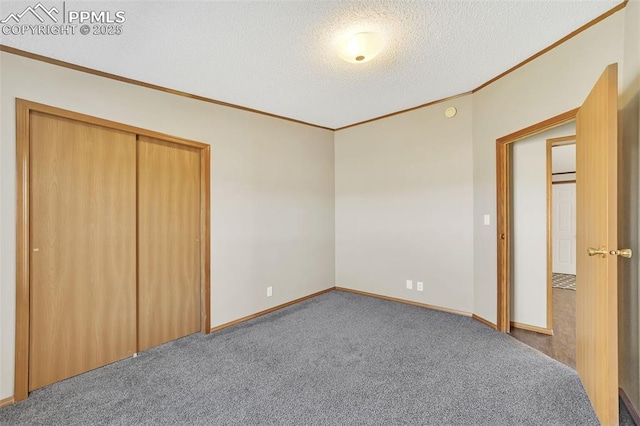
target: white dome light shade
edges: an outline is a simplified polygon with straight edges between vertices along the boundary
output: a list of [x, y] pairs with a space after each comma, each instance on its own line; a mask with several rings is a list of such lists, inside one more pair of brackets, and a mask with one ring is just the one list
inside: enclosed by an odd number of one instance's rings
[[338, 56], [345, 61], [352, 63], [364, 63], [374, 58], [382, 49], [382, 40], [377, 34], [368, 32], [361, 32], [345, 37], [341, 42], [338, 48]]

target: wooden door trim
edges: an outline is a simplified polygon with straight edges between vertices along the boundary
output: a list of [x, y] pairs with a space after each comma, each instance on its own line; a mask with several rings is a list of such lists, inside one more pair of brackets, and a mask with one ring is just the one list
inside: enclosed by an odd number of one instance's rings
[[[575, 145], [576, 141], [577, 135], [567, 135], [569, 136], [557, 137], [548, 139], [548, 141], [550, 141], [554, 147], [556, 146]], [[572, 172], [568, 172], [566, 173], [570, 173]]]
[[16, 235], [16, 315], [15, 358], [14, 399], [17, 403], [28, 396], [29, 335], [30, 307], [29, 245], [30, 237], [29, 208], [29, 197], [30, 189], [29, 174], [30, 108], [28, 104], [16, 98], [16, 133], [17, 177], [17, 212]]
[[211, 331], [210, 307], [211, 305], [210, 290], [210, 266], [211, 260], [210, 249], [211, 245], [210, 240], [210, 220], [211, 216], [210, 211], [210, 146], [206, 145], [201, 149], [200, 158], [201, 164], [200, 171], [201, 175], [200, 206], [201, 229], [200, 234], [200, 251], [201, 257], [200, 261], [201, 287], [201, 332], [208, 335]]
[[513, 328], [530, 331], [533, 332], [550, 336], [554, 335], [553, 331], [550, 327], [546, 328], [534, 326], [527, 324], [520, 323], [512, 321], [510, 323], [510, 327]]
[[552, 189], [552, 155], [553, 139], [546, 139], [546, 215], [547, 263], [547, 329], [552, 332], [553, 322], [553, 309], [552, 286], [553, 274], [552, 270], [553, 254], [552, 230], [553, 220], [552, 208], [553, 204]]
[[510, 290], [509, 286], [511, 273], [511, 243], [512, 237], [510, 228], [511, 224], [511, 169], [512, 165], [509, 153], [510, 145], [525, 138], [549, 129], [559, 126], [575, 119], [578, 109], [576, 108], [505, 136], [496, 140], [496, 176], [497, 210], [497, 291], [498, 296], [497, 305], [497, 330], [505, 333], [510, 331]]
[[200, 274], [201, 296], [201, 333], [210, 334], [210, 205], [210, 146], [206, 144], [83, 114], [17, 98], [16, 103], [16, 141], [17, 187], [16, 258], [16, 318], [14, 400], [17, 402], [28, 398], [29, 332], [30, 311], [29, 240], [30, 235], [29, 210], [30, 183], [29, 179], [30, 143], [30, 115], [32, 111], [145, 136], [199, 149], [201, 161], [200, 176], [201, 181], [200, 202], [201, 225], [200, 240], [201, 266]]

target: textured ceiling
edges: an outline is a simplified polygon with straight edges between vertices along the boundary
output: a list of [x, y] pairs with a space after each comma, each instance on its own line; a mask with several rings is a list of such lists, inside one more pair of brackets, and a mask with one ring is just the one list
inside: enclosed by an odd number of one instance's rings
[[[126, 11], [122, 35], [1, 35], [1, 44], [110, 73], [331, 128], [336, 128], [472, 90], [558, 40], [622, 2], [617, 0], [556, 1], [552, 0], [452, 1], [346, 1], [168, 1], [65, 1], [64, 10]], [[359, 64], [345, 63], [336, 56], [336, 43], [344, 34], [373, 30], [384, 39], [384, 50], [370, 62]], [[37, 4], [37, 0], [29, 2], [0, 1], [0, 20]], [[62, 11], [63, 1], [41, 1], [47, 9], [55, 6]], [[23, 16], [21, 23], [39, 23], [31, 16]]]

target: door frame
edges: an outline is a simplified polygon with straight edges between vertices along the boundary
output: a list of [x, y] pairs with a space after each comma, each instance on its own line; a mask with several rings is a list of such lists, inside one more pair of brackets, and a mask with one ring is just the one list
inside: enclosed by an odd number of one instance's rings
[[29, 180], [30, 170], [30, 113], [34, 111], [72, 120], [163, 140], [176, 144], [200, 149], [200, 180], [200, 292], [201, 296], [200, 311], [200, 331], [204, 334], [210, 333], [210, 203], [210, 145], [164, 134], [63, 109], [34, 102], [16, 98], [16, 150], [17, 172], [16, 271], [16, 307], [14, 401], [17, 402], [28, 398], [29, 355], [30, 287], [30, 233], [30, 184]]
[[[576, 183], [576, 180], [572, 180], [553, 182], [552, 163], [553, 156], [552, 151], [552, 147], [575, 145], [577, 135], [573, 135], [547, 139], [547, 233], [548, 267], [548, 289], [549, 293], [548, 308], [548, 315], [552, 315], [552, 298], [551, 296], [553, 268], [553, 185]], [[552, 323], [549, 319], [548, 324], [548, 328], [552, 329]]]
[[[512, 165], [510, 150], [512, 144], [525, 138], [575, 120], [579, 107], [502, 137], [496, 140], [496, 184], [497, 206], [497, 300], [497, 320], [496, 329], [501, 332], [508, 333], [510, 329], [511, 314], [510, 310], [511, 294], [510, 288], [511, 278], [512, 217], [511, 200], [512, 181], [511, 177]], [[550, 305], [548, 296], [548, 310]], [[546, 321], [550, 322], [550, 316]]]

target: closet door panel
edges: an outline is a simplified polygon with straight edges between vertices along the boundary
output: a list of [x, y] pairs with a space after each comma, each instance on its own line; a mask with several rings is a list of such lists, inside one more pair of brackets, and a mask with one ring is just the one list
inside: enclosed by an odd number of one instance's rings
[[200, 331], [200, 150], [139, 135], [138, 142], [138, 347], [140, 351]]
[[40, 113], [32, 112], [30, 118], [30, 313], [29, 391], [132, 355], [136, 350], [136, 135]]

